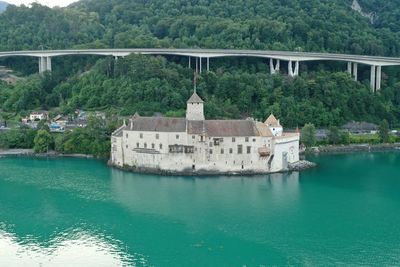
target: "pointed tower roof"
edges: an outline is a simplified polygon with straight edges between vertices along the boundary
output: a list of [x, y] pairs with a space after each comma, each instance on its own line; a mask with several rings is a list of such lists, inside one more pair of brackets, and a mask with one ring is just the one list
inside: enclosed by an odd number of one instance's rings
[[187, 102], [188, 103], [204, 103], [204, 101], [198, 96], [196, 92], [194, 92]]
[[265, 122], [265, 124], [266, 124], [270, 126], [280, 126], [280, 123], [279, 122], [273, 114], [271, 114], [267, 119]]
[[140, 114], [138, 112], [134, 112], [136, 113], [132, 116], [132, 119], [135, 119], [140, 117]]

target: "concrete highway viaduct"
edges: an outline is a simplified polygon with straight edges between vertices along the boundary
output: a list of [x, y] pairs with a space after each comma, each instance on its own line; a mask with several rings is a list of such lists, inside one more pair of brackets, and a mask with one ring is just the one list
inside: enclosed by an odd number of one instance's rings
[[30, 57], [37, 57], [39, 60], [39, 73], [52, 70], [51, 58], [70, 55], [89, 55], [112, 56], [116, 58], [123, 57], [133, 54], [156, 55], [167, 55], [188, 57], [189, 67], [192, 67], [192, 58], [195, 58], [195, 68], [197, 72], [202, 72], [204, 63], [207, 71], [210, 71], [210, 58], [235, 57], [253, 57], [269, 59], [271, 74], [279, 73], [282, 60], [288, 62], [288, 75], [294, 77], [299, 75], [299, 66], [301, 62], [314, 61], [336, 61], [347, 62], [347, 71], [357, 82], [358, 74], [358, 64], [362, 64], [370, 66], [371, 70], [370, 75], [370, 83], [371, 91], [374, 92], [381, 90], [382, 67], [387, 66], [395, 66], [400, 65], [400, 58], [373, 56], [342, 54], [322, 53], [300, 52], [278, 51], [246, 50], [216, 49], [183, 49], [138, 48], [134, 49], [81, 49], [59, 50], [18, 51], [0, 52], [0, 57], [15, 57], [19, 56]]

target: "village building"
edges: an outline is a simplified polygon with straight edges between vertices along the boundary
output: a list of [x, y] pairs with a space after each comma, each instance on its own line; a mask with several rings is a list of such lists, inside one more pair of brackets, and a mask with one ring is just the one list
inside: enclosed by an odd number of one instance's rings
[[353, 121], [346, 124], [341, 128], [351, 134], [357, 135], [370, 134], [375, 134], [377, 133], [379, 128], [378, 125], [372, 123], [364, 122], [357, 122]]
[[35, 111], [31, 113], [29, 117], [30, 121], [36, 121], [47, 120], [49, 115], [49, 112], [47, 111]]
[[142, 117], [137, 114], [130, 118], [128, 123], [116, 130], [112, 135], [112, 147], [110, 164], [122, 168], [130, 169], [136, 171], [152, 172], [172, 174], [221, 174], [268, 173], [284, 171], [288, 170], [289, 164], [299, 162], [299, 133], [284, 133], [283, 128], [279, 121], [272, 115], [264, 122], [260, 122], [253, 119], [241, 120], [206, 120], [204, 114], [204, 102], [195, 92], [187, 102], [186, 118], [146, 117]]

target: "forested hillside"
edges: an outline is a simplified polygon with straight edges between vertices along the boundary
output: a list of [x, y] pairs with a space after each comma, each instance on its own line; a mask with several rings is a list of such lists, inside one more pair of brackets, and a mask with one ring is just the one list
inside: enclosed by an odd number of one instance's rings
[[[83, 0], [68, 7], [52, 9], [35, 4], [30, 8], [10, 6], [0, 17], [0, 50], [41, 49], [127, 47], [186, 47], [268, 49], [281, 50], [331, 52], [394, 56], [400, 56], [399, 0], [386, 1], [366, 0], [358, 1], [365, 11], [375, 13], [374, 24], [351, 8], [352, 0], [270, 0], [188, 1], [166, 0]], [[398, 82], [399, 72], [398, 68], [384, 68], [383, 92], [374, 96], [368, 91], [368, 68], [360, 68], [360, 82], [354, 82], [345, 72], [346, 65], [320, 62], [303, 64], [298, 78], [292, 79], [283, 75], [269, 76], [267, 61], [259, 59], [237, 59], [215, 59], [210, 73], [203, 73], [199, 80], [199, 92], [206, 101], [207, 116], [213, 118], [253, 116], [262, 119], [271, 111], [281, 118], [284, 124], [293, 127], [309, 122], [322, 126], [339, 125], [350, 120], [363, 120], [378, 122], [384, 118], [394, 125], [400, 122], [400, 86]], [[124, 115], [138, 112], [150, 115], [154, 112], [162, 112], [168, 115], [182, 115], [185, 107], [185, 102], [191, 91], [193, 74], [187, 67], [187, 62], [175, 57], [168, 58], [132, 56], [115, 62], [111, 59], [88, 57], [74, 57], [58, 58], [53, 61], [53, 74], [43, 76], [33, 75], [13, 87], [2, 83], [0, 90], [0, 104], [3, 110], [16, 114], [38, 108], [52, 108], [61, 106], [65, 113], [78, 108], [107, 110]], [[25, 74], [33, 74], [38, 63], [31, 59], [8, 59], [2, 62]]]

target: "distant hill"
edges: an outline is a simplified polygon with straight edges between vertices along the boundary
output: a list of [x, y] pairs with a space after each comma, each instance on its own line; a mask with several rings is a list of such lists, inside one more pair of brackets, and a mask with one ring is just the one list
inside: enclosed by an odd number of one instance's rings
[[2, 1], [0, 1], [0, 13], [5, 11], [6, 10], [8, 5], [10, 5], [6, 2]]

